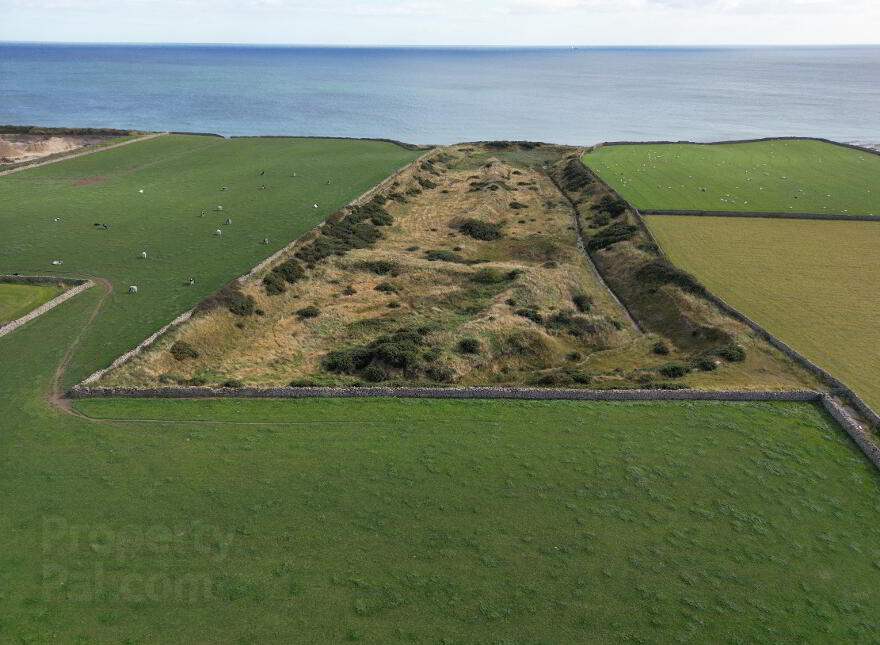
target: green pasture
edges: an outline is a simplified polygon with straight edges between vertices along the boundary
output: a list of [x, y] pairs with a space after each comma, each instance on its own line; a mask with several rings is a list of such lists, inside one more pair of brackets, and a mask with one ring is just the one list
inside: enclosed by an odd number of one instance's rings
[[0, 323], [17, 319], [60, 294], [64, 290], [61, 286], [53, 284], [29, 284], [7, 283], [0, 282]]
[[668, 216], [651, 215], [645, 217], [647, 224], [675, 264], [692, 273], [713, 292], [855, 389], [874, 409], [880, 409], [880, 384], [877, 373], [880, 362], [880, 298], [876, 286], [880, 281], [880, 264], [877, 260], [877, 249], [880, 244], [880, 222], [819, 221]]
[[[386, 142], [308, 139], [223, 139], [212, 137], [168, 135], [0, 177], [0, 272], [54, 273], [61, 268], [66, 275], [103, 277], [111, 280], [115, 289], [93, 327], [88, 330], [68, 372], [71, 382], [106, 364], [207, 295], [322, 221], [325, 217], [420, 154]], [[128, 285], [138, 285], [138, 295], [127, 294]], [[195, 279], [194, 287], [185, 286], [190, 276]], [[59, 267], [52, 266], [53, 259], [65, 262]], [[143, 250], [149, 255], [145, 261], [138, 257]], [[108, 224], [107, 230], [94, 224]]]
[[662, 144], [602, 146], [584, 156], [584, 162], [623, 197], [640, 209], [824, 213], [843, 215], [880, 215], [880, 156], [814, 140], [780, 140], [720, 145]]
[[[830, 418], [812, 404], [638, 403], [402, 400], [91, 400], [74, 402], [80, 417], [48, 405], [52, 374], [103, 296], [96, 286], [0, 340], [0, 643], [214, 644], [313, 643], [535, 644], [604, 643], [876, 643], [880, 638], [880, 505], [880, 476]], [[259, 244], [260, 224], [294, 234], [316, 218], [296, 200], [344, 203], [353, 195], [334, 192], [347, 180], [353, 192], [407, 158], [393, 148], [348, 142], [259, 141], [159, 138], [98, 164], [109, 151], [44, 169], [46, 182], [12, 175], [0, 180], [0, 203], [22, 206], [0, 210], [0, 271], [44, 268], [43, 259], [63, 254], [66, 270], [111, 278], [116, 286], [74, 354], [74, 377], [92, 371], [282, 242], [277, 232], [268, 251]], [[298, 175], [323, 155], [337, 156], [332, 185], [316, 178], [307, 198], [295, 190], [269, 204], [269, 191], [223, 198], [233, 222], [220, 241], [209, 237], [218, 216], [197, 217], [216, 185], [247, 186], [258, 170], [287, 166], [298, 144], [315, 151], [296, 164]], [[103, 183], [77, 185], [69, 178], [117, 169], [121, 173]], [[225, 148], [238, 151], [244, 179], [237, 185], [230, 160], [221, 163]], [[176, 204], [163, 191], [177, 184], [190, 201]], [[129, 298], [120, 288], [137, 281], [141, 293]], [[153, 193], [164, 208], [135, 201]], [[92, 220], [110, 223], [110, 231], [91, 231]], [[209, 166], [218, 174], [183, 180]], [[179, 286], [192, 273], [196, 289]], [[136, 260], [142, 246], [150, 253], [147, 261]]]

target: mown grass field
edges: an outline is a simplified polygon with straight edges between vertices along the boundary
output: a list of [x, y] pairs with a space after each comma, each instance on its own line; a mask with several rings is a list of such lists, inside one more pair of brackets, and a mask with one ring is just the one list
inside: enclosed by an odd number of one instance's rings
[[825, 213], [845, 215], [880, 215], [880, 156], [822, 142], [807, 140], [787, 140], [717, 145], [675, 144], [603, 146], [584, 156], [585, 163], [632, 205], [641, 209]]
[[[47, 404], [53, 372], [103, 296], [100, 287], [89, 290], [0, 340], [0, 581], [0, 642], [25, 643], [477, 643], [879, 642], [876, 608], [880, 602], [880, 477], [835, 424], [811, 404], [648, 404], [373, 400], [251, 401], [79, 401], [76, 407], [92, 417], [123, 417], [129, 420], [99, 420], [68, 414]], [[186, 265], [181, 251], [160, 271], [139, 273], [141, 305], [126, 309], [119, 294], [107, 299], [73, 362], [80, 375], [99, 366], [118, 347], [126, 348], [200, 296], [194, 289], [187, 298], [172, 290]], [[128, 245], [119, 259], [72, 228], [70, 244], [34, 236], [46, 215], [36, 194], [0, 181], [0, 192], [15, 190], [29, 219], [2, 212], [2, 270], [19, 257], [38, 263], [42, 243], [66, 254], [66, 266], [128, 283]], [[111, 220], [111, 208], [98, 218], [176, 247], [174, 229], [193, 246], [189, 261], [210, 270], [216, 284], [233, 277], [255, 260], [242, 252], [198, 246], [201, 231], [159, 214], [155, 232], [136, 218]], [[77, 185], [60, 181], [50, 190], [71, 191], [53, 207], [76, 202]], [[194, 151], [209, 165], [218, 161], [198, 144]], [[156, 295], [165, 284], [171, 304]], [[31, 227], [27, 236], [5, 234]]]
[[[68, 373], [71, 382], [106, 364], [232, 278], [242, 274], [260, 260], [296, 238], [399, 167], [420, 155], [392, 144], [372, 141], [302, 139], [223, 139], [212, 137], [168, 135], [0, 177], [0, 217], [0, 272], [53, 273], [52, 260], [62, 260], [65, 274], [99, 276], [111, 280], [115, 289], [94, 326], [88, 331]], [[140, 288], [136, 297], [125, 292], [132, 283]], [[138, 259], [142, 250], [148, 252], [148, 260]], [[196, 280], [193, 287], [185, 286], [190, 276]], [[94, 224], [108, 224], [108, 231]]]
[[880, 362], [880, 328], [876, 323], [880, 313], [880, 294], [875, 286], [880, 282], [880, 264], [876, 259], [876, 250], [880, 244], [880, 224], [874, 222], [812, 221], [666, 216], [650, 215], [645, 218], [648, 225], [675, 264], [692, 273], [712, 291], [858, 391], [871, 406], [880, 407], [880, 386], [876, 377]]
[[0, 282], [0, 323], [17, 319], [63, 292], [62, 286], [50, 284], [24, 284], [4, 283]]

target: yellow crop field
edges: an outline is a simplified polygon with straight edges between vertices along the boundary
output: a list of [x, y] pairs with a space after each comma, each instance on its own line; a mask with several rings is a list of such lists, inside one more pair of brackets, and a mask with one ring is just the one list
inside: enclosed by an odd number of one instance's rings
[[880, 246], [880, 223], [870, 222], [822, 221], [672, 216], [651, 215], [645, 218], [652, 232], [675, 264], [692, 273], [716, 294], [852, 387], [875, 409], [880, 408], [880, 261], [877, 251]]

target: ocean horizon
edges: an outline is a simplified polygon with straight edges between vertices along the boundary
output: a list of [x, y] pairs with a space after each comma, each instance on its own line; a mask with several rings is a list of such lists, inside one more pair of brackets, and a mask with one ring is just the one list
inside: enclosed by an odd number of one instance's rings
[[781, 46], [668, 46], [608, 47], [390, 46], [58, 43], [0, 42], [0, 123], [212, 132], [223, 135], [341, 136], [396, 139], [407, 142], [445, 144], [460, 141], [498, 139], [533, 140], [584, 145], [613, 140], [683, 140], [706, 141], [783, 136], [811, 136], [867, 144], [880, 142], [880, 128], [870, 108], [880, 99], [880, 45]]

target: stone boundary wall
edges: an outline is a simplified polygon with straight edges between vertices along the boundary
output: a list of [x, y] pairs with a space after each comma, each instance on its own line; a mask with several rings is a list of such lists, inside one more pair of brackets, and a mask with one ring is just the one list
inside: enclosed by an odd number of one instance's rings
[[319, 139], [338, 140], [361, 141], [373, 141], [390, 143], [410, 151], [435, 149], [438, 146], [430, 145], [411, 144], [388, 138], [370, 137], [319, 136], [317, 135], [231, 135], [230, 139], [254, 138], [267, 139]]
[[820, 401], [825, 410], [838, 422], [876, 468], [880, 471], [880, 448], [872, 440], [870, 436], [861, 425], [854, 420], [832, 397], [826, 394], [821, 397]]
[[824, 395], [812, 390], [763, 391], [759, 390], [695, 390], [691, 389], [669, 390], [654, 389], [606, 390], [486, 386], [488, 387], [392, 387], [378, 386], [356, 387], [281, 387], [267, 388], [245, 387], [240, 388], [180, 386], [153, 388], [113, 387], [88, 387], [79, 384], [68, 393], [71, 398], [271, 398], [358, 398], [381, 397], [451, 399], [581, 400], [592, 401], [658, 401], [681, 400], [730, 401], [773, 401], [816, 402]]
[[[87, 385], [95, 382], [111, 370], [117, 368], [142, 352], [155, 342], [165, 333], [190, 319], [198, 308], [198, 304], [189, 310], [183, 313], [148, 337], [132, 349], [118, 357], [109, 365], [96, 371], [81, 381], [80, 385]], [[381, 182], [366, 191], [343, 208], [362, 204], [373, 198], [376, 193], [386, 188], [404, 172], [419, 163], [425, 158], [434, 152], [433, 147], [414, 160], [399, 168]], [[233, 280], [240, 283], [244, 282], [256, 276], [289, 252], [303, 237], [311, 232], [319, 230], [325, 224], [325, 220], [262, 261], [246, 273]]]
[[92, 281], [51, 276], [44, 277], [36, 276], [10, 276], [0, 275], [0, 282], [11, 282], [24, 284], [48, 282], [74, 285], [69, 289], [17, 319], [4, 323], [0, 323], [0, 337], [7, 335], [27, 323], [42, 315], [71, 298], [95, 285]]
[[826, 213], [788, 212], [742, 211], [717, 211], [695, 210], [649, 209], [640, 209], [641, 215], [702, 216], [783, 219], [855, 221], [869, 221], [880, 222], [880, 216], [874, 215], [842, 215]]

